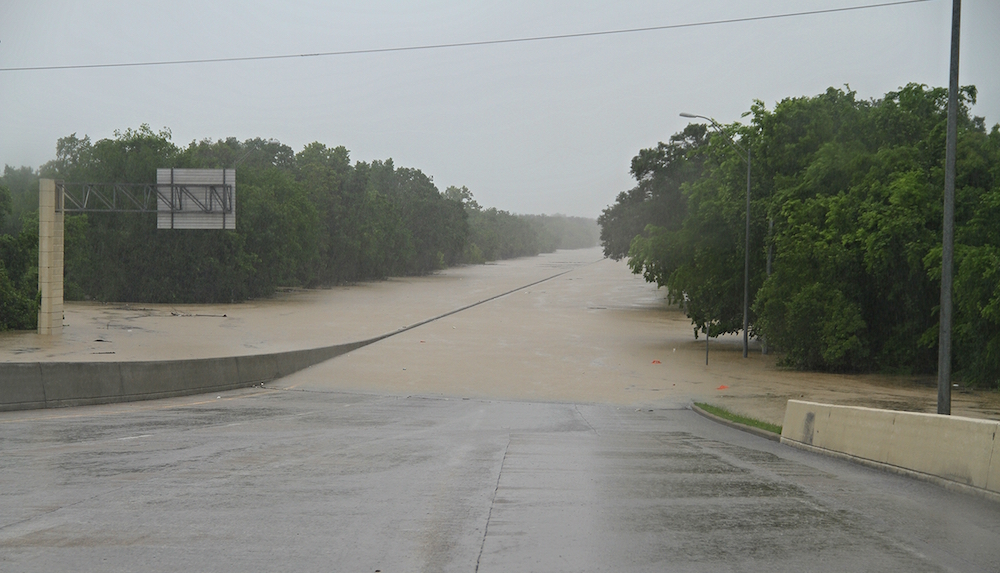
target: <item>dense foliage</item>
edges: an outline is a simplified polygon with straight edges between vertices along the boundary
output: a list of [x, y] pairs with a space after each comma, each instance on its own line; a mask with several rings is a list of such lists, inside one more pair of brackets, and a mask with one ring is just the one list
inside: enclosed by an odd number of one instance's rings
[[99, 212], [82, 215], [67, 214], [65, 236], [65, 298], [125, 302], [229, 302], [270, 295], [280, 286], [315, 286], [427, 273], [451, 265], [530, 255], [597, 244], [597, 227], [595, 221], [557, 216], [528, 217], [480, 207], [466, 188], [450, 188], [441, 194], [429, 177], [417, 169], [396, 167], [392, 160], [351, 163], [347, 149], [312, 143], [297, 153], [276, 140], [202, 140], [181, 148], [172, 143], [169, 131], [154, 132], [145, 125], [96, 142], [73, 135], [58, 140], [56, 158], [38, 169], [6, 167], [0, 186], [0, 330], [34, 328], [37, 311], [37, 217], [39, 176], [75, 182], [145, 183], [154, 181], [158, 167], [199, 168], [237, 167], [237, 229], [233, 231], [194, 231], [156, 230], [155, 214]]
[[[818, 96], [785, 99], [769, 111], [759, 101], [751, 108], [749, 125], [733, 124], [706, 135], [705, 126], [692, 125], [655, 149], [642, 150], [632, 163], [638, 186], [620, 195], [599, 220], [606, 255], [627, 258], [632, 269], [667, 289], [672, 300], [683, 304], [696, 329], [712, 336], [742, 330], [746, 156], [734, 150], [730, 140], [752, 151], [750, 275], [751, 333], [784, 351], [788, 365], [812, 369], [914, 373], [932, 372], [936, 368], [947, 90], [911, 84], [878, 100], [859, 101], [851, 91], [832, 89]], [[957, 376], [973, 383], [997, 386], [1000, 376], [1000, 125], [987, 132], [983, 118], [970, 118], [968, 106], [975, 101], [975, 88], [963, 88], [959, 127], [956, 208], [954, 367]]]
[[31, 169], [17, 170], [7, 167], [0, 183], [0, 330], [34, 328], [36, 324], [38, 305], [37, 301], [38, 227], [37, 217], [25, 224], [11, 214], [27, 209], [37, 209], [37, 190], [34, 195], [34, 206], [30, 203], [18, 205], [24, 199], [22, 190], [33, 185], [36, 190], [39, 184]]

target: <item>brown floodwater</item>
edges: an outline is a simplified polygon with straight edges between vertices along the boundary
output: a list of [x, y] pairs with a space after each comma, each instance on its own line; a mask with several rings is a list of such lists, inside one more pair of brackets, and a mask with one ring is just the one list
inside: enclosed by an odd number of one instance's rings
[[[787, 399], [925, 412], [935, 412], [936, 388], [933, 378], [805, 373], [777, 367], [778, 355], [762, 355], [756, 342], [745, 360], [738, 335], [711, 340], [706, 367], [704, 338], [695, 340], [689, 320], [676, 308], [666, 304], [664, 293], [631, 273], [625, 263], [606, 260], [597, 248], [449, 269], [432, 275], [313, 290], [287, 290], [270, 299], [234, 304], [191, 305], [67, 303], [62, 335], [46, 336], [21, 332], [0, 334], [0, 360], [17, 362], [64, 361], [135, 361], [226, 356], [309, 348], [367, 339], [431, 321], [273, 383], [284, 388], [338, 390], [369, 393], [535, 401], [610, 403], [628, 407], [682, 407], [693, 401], [706, 401], [780, 425]], [[1000, 394], [992, 391], [954, 392], [952, 414], [1000, 420]]]

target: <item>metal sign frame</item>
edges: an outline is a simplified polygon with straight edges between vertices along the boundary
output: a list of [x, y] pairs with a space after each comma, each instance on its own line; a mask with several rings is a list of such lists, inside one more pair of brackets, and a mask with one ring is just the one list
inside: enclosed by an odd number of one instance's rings
[[156, 184], [106, 183], [84, 183], [56, 181], [57, 201], [56, 210], [60, 212], [157, 212], [157, 228], [182, 229], [235, 229], [235, 169], [178, 169], [158, 169]]

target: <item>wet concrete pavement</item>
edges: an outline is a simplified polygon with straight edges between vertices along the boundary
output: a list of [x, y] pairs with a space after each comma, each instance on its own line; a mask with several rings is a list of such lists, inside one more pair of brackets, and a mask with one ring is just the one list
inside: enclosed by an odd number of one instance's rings
[[683, 409], [637, 409], [611, 405], [363, 395], [336, 391], [253, 389], [206, 397], [190, 397], [136, 404], [0, 414], [0, 570], [5, 571], [436, 571], [996, 571], [1000, 566], [1000, 506], [930, 485], [793, 449], [713, 423]]

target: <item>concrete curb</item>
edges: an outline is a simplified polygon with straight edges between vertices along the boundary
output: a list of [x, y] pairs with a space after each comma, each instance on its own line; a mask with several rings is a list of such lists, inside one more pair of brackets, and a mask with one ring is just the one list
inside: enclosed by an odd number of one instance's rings
[[702, 416], [721, 424], [762, 437], [769, 440], [777, 442], [780, 441], [781, 435], [769, 431], [726, 419], [710, 413], [699, 407], [695, 404], [691, 404], [691, 409]]

